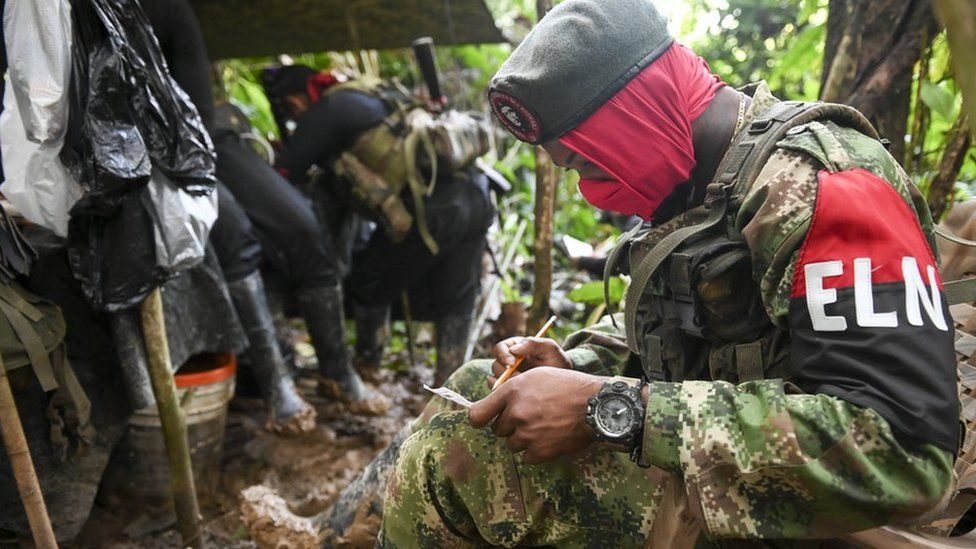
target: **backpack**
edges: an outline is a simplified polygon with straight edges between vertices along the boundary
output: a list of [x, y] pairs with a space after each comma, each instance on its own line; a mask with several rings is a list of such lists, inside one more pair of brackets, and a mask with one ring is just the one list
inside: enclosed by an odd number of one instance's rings
[[418, 231], [425, 244], [434, 255], [440, 251], [426, 224], [424, 198], [432, 194], [439, 174], [451, 174], [468, 167], [490, 149], [488, 123], [477, 114], [451, 110], [441, 113], [431, 111], [426, 105], [397, 84], [370, 78], [362, 78], [334, 86], [327, 91], [327, 95], [343, 90], [355, 90], [380, 99], [390, 107], [390, 114], [379, 124], [361, 134], [350, 149], [342, 153], [333, 165], [333, 172], [351, 182], [351, 195], [368, 217], [380, 223], [394, 242], [403, 241], [415, 221], [400, 198], [406, 187], [410, 190]]
[[43, 392], [52, 394], [45, 412], [50, 423], [52, 448], [61, 460], [66, 459], [70, 444], [65, 431], [70, 431], [78, 436], [82, 448], [93, 440], [95, 433], [90, 421], [91, 415], [90, 402], [68, 362], [64, 341], [66, 326], [60, 309], [55, 305], [25, 290], [16, 280], [16, 276], [27, 274], [35, 254], [5, 210], [0, 205], [0, 376], [21, 368], [31, 366]]

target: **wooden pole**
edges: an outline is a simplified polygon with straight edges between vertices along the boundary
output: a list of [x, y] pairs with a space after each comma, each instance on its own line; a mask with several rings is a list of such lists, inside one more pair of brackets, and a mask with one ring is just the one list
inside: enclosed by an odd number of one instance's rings
[[10, 461], [14, 476], [27, 517], [35, 545], [41, 549], [57, 548], [57, 544], [28, 446], [4, 364], [0, 358], [0, 432]]
[[199, 549], [204, 548], [205, 544], [201, 535], [201, 520], [193, 476], [185, 421], [178, 399], [169, 352], [160, 290], [156, 287], [141, 305], [142, 324], [151, 381], [162, 428], [170, 470], [170, 483], [178, 526], [184, 545]]

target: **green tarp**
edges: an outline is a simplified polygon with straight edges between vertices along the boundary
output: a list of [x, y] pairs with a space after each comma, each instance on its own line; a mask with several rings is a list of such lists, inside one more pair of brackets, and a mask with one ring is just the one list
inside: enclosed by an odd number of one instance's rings
[[211, 58], [216, 59], [273, 55], [277, 54], [409, 47], [414, 38], [430, 35], [438, 45], [500, 42], [504, 40], [483, 0], [191, 0], [199, 18]]

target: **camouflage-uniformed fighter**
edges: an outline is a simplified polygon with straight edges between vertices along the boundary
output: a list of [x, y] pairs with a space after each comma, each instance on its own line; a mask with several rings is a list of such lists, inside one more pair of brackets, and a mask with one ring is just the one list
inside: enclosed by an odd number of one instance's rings
[[[711, 538], [825, 538], [882, 525], [918, 523], [940, 510], [951, 493], [959, 416], [951, 324], [933, 252], [932, 222], [925, 202], [862, 116], [848, 107], [777, 102], [762, 84], [740, 93], [721, 84], [698, 57], [669, 38], [665, 21], [647, 0], [566, 0], [544, 18], [493, 79], [488, 96], [499, 119], [520, 139], [545, 146], [558, 164], [580, 171], [583, 196], [600, 208], [643, 216], [652, 222], [628, 235], [610, 263], [628, 263], [631, 280], [622, 333], [607, 322], [570, 337], [564, 350], [548, 340], [510, 339], [495, 348], [496, 362], [476, 361], [460, 369], [446, 384], [476, 402], [468, 412], [434, 401], [403, 445], [389, 481], [380, 544], [392, 547], [452, 547], [491, 544], [583, 547], [680, 546]], [[525, 370], [491, 394], [485, 380], [519, 355]]]

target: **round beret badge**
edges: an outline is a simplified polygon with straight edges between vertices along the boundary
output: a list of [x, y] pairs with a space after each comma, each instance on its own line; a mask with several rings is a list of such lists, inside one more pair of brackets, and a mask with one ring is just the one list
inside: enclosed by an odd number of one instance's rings
[[512, 96], [500, 91], [491, 91], [489, 98], [493, 110], [497, 118], [519, 139], [532, 143], [536, 143], [541, 134], [541, 126], [536, 116], [525, 106]]

